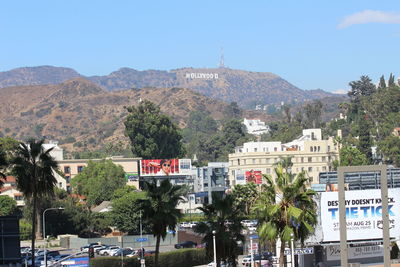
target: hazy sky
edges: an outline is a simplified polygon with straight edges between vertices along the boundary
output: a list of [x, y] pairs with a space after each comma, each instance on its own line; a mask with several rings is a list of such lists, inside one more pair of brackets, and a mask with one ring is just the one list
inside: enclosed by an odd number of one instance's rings
[[51, 65], [72, 68], [84, 75], [105, 75], [122, 67], [128, 67], [140, 70], [153, 69], [167, 70], [184, 67], [218, 67], [221, 49], [224, 48], [225, 63], [229, 68], [275, 73], [301, 89], [314, 89], [319, 88], [330, 91], [347, 90], [350, 81], [359, 79], [360, 75], [369, 75], [375, 82], [383, 73], [387, 78], [392, 71], [397, 78], [400, 73], [400, 1], [369, 1], [365, 0], [353, 1], [269, 1], [265, 0], [253, 1], [132, 1], [97, 1], [82, 0], [16, 1], [6, 0], [1, 2], [0, 29], [1, 42], [0, 71], [26, 66]]

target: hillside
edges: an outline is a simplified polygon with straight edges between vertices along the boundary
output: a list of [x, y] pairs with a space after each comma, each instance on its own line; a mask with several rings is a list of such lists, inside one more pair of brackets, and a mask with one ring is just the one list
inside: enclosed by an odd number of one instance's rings
[[[326, 97], [335, 95], [321, 90], [302, 90], [275, 74], [267, 72], [254, 72], [224, 68], [205, 68], [201, 69], [189, 68], [184, 68], [168, 71], [153, 70], [139, 71], [129, 68], [123, 68], [104, 76], [99, 76], [85, 77], [108, 91], [127, 90], [125, 89], [154, 87], [155, 88], [166, 88], [170, 87], [189, 88], [206, 96], [228, 102], [236, 101], [243, 108], [250, 109], [254, 109], [255, 105], [278, 104], [282, 102], [291, 104], [295, 104], [314, 99]], [[71, 69], [65, 68], [46, 66], [26, 68], [16, 69], [4, 72], [0, 72], [0, 87], [29, 85], [50, 84], [57, 84], [69, 79], [83, 76]]]
[[[109, 92], [94, 83], [82, 78], [69, 80], [57, 85], [43, 85], [0, 88], [0, 135], [10, 135], [15, 138], [22, 139], [45, 136], [49, 139], [59, 140], [67, 149], [72, 150], [73, 143], [79, 143], [73, 150], [82, 150], [85, 144], [89, 149], [96, 149], [109, 142], [121, 141], [126, 145], [128, 141], [124, 134], [124, 127], [123, 122], [127, 114], [125, 106], [137, 105], [140, 99], [147, 99], [159, 105], [162, 111], [171, 116], [180, 127], [184, 127], [186, 119], [191, 111], [200, 109], [208, 111], [214, 119], [221, 119], [225, 108], [228, 104], [201, 95], [188, 89], [172, 88], [148, 88]], [[248, 116], [256, 116], [249, 111]]]

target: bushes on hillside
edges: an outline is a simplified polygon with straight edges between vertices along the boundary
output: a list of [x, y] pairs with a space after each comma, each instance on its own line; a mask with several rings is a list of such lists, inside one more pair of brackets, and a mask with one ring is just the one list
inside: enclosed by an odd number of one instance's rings
[[[168, 252], [160, 253], [159, 258], [159, 266], [168, 267], [190, 267], [209, 263], [212, 260], [208, 258], [206, 254], [205, 249], [183, 249], [181, 250], [176, 250]], [[91, 259], [90, 267], [121, 267], [121, 257], [106, 257], [99, 258]], [[140, 261], [135, 258], [124, 258], [124, 266], [129, 267], [140, 267]], [[154, 266], [154, 255], [145, 257], [147, 267], [151, 267]]]

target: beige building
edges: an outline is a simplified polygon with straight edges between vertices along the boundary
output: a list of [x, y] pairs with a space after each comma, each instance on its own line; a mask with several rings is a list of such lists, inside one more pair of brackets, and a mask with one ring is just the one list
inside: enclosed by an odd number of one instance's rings
[[280, 161], [280, 159], [288, 156], [292, 158], [292, 173], [298, 173], [305, 170], [310, 178], [311, 183], [319, 183], [318, 178], [320, 172], [332, 171], [332, 167], [333, 161], [339, 159], [339, 148], [334, 142], [333, 137], [329, 137], [326, 141], [322, 139], [321, 129], [304, 129], [301, 137], [288, 143], [284, 144], [280, 142], [251, 142], [245, 143], [241, 146], [235, 148], [235, 153], [229, 155], [229, 179], [230, 185], [242, 184], [246, 183], [246, 172], [253, 170], [255, 172], [259, 171], [263, 174], [268, 174], [275, 178], [274, 168], [276, 163]]
[[[66, 160], [59, 160], [58, 162], [59, 168], [64, 174], [66, 182], [66, 190], [69, 191], [70, 189], [70, 181], [78, 174], [83, 171], [89, 161], [100, 161], [103, 159], [68, 159]], [[115, 157], [111, 157], [106, 159], [111, 159], [114, 164], [122, 166], [125, 172], [125, 175], [128, 185], [132, 185], [139, 189], [139, 164], [140, 158], [131, 158]]]
[[6, 176], [6, 179], [0, 178], [0, 180], [4, 182], [3, 187], [0, 188], [0, 195], [5, 195], [10, 197], [16, 201], [18, 207], [24, 206], [25, 205], [25, 201], [23, 195], [20, 191], [17, 190], [16, 184], [16, 180], [14, 176]]

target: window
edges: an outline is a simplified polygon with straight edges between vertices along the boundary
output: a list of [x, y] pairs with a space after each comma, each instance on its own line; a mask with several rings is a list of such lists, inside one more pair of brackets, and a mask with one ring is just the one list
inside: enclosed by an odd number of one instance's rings
[[331, 156], [328, 156], [328, 162], [331, 162]]
[[239, 163], [236, 165], [240, 165], [240, 159], [237, 159], [237, 163]]
[[322, 156], [322, 162], [325, 162], [326, 161], [326, 157], [324, 156]]
[[70, 178], [71, 180], [70, 176], [65, 176], [66, 182], [66, 183], [70, 183]]
[[248, 152], [248, 148], [246, 148], [246, 152]]
[[318, 146], [318, 152], [320, 152], [320, 146]]
[[304, 163], [304, 157], [301, 157], [301, 163]]
[[62, 188], [62, 182], [59, 182], [59, 187]]
[[266, 158], [265, 161], [266, 164], [269, 163], [269, 158]]
[[313, 177], [311, 175], [309, 178], [310, 183], [311, 182], [313, 181]]
[[254, 148], [254, 152], [257, 152], [257, 148]]
[[65, 174], [69, 174], [70, 172], [70, 167], [68, 166], [64, 166], [64, 172]]
[[85, 166], [78, 166], [77, 168], [77, 172], [80, 173], [83, 171], [84, 167]]
[[276, 152], [277, 151], [277, 147], [274, 147], [274, 151]]
[[267, 174], [270, 174], [271, 173], [271, 169], [269, 168], [267, 168], [266, 171]]
[[330, 152], [330, 146], [328, 146], [327, 149], [328, 152]]
[[313, 152], [313, 147], [311, 145], [310, 150], [310, 152]]
[[308, 167], [308, 171], [311, 172], [312, 172], [312, 167]]
[[252, 162], [254, 164], [256, 164], [256, 159], [253, 159]]
[[323, 166], [322, 169], [324, 171], [326, 171], [326, 166]]
[[308, 162], [312, 162], [312, 157], [308, 157]]
[[23, 200], [23, 197], [21, 196], [14, 196], [14, 198], [16, 201]]
[[248, 164], [247, 163], [247, 160], [245, 158], [244, 160], [244, 165]]

